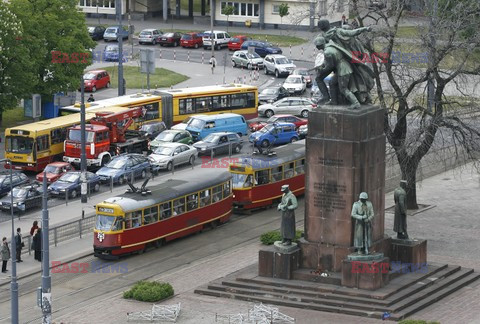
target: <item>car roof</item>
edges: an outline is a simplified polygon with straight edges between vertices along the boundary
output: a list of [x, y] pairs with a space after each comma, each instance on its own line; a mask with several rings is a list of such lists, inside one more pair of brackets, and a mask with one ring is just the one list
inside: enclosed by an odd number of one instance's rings
[[144, 29], [140, 32], [149, 31], [159, 30], [154, 28], [150, 28], [148, 29]]
[[98, 73], [108, 72], [105, 70], [90, 70], [92, 71], [88, 71], [84, 73], [95, 73], [93, 74]]
[[238, 38], [245, 37], [249, 37], [245, 35], [236, 35], [231, 38]]
[[293, 117], [297, 118], [296, 116], [289, 114], [276, 114], [271, 117]]
[[59, 161], [57, 162], [53, 162], [48, 164], [48, 165], [55, 166], [66, 166], [70, 164], [67, 162], [63, 162]]
[[[218, 30], [213, 30], [214, 33], [227, 33], [226, 31]], [[208, 30], [203, 33], [205, 34], [213, 32], [210, 30]]]
[[248, 52], [248, 50], [238, 50], [233, 53], [235, 54], [239, 53], [243, 53], [247, 54]]
[[286, 58], [286, 56], [279, 54], [271, 54], [267, 55], [267, 56], [275, 58]]
[[241, 117], [241, 115], [232, 113], [221, 113], [223, 114], [209, 115], [201, 115], [193, 116], [191, 117], [197, 118], [201, 120], [213, 120], [227, 118], [237, 117]]
[[275, 123], [276, 126], [291, 126], [295, 127], [295, 124], [286, 122], [278, 122], [280, 123]]
[[163, 131], [165, 132], [180, 133], [189, 132], [185, 130], [175, 129], [170, 129], [168, 130]]
[[208, 134], [211, 135], [228, 135], [233, 134], [237, 135], [236, 134], [235, 132], [230, 132], [224, 131], [226, 132], [215, 132]]
[[187, 144], [175, 142], [163, 142], [157, 147], [170, 147], [174, 148], [180, 146], [188, 146]]

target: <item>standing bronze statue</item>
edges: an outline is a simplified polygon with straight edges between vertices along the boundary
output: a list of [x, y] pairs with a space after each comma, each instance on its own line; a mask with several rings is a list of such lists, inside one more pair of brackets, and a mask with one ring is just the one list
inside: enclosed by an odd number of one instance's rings
[[283, 193], [281, 202], [278, 206], [278, 210], [283, 212], [282, 213], [281, 229], [282, 243], [284, 245], [291, 245], [293, 240], [295, 239], [295, 215], [294, 210], [298, 207], [297, 200], [295, 196], [289, 189], [289, 185], [284, 185], [280, 188]]
[[401, 179], [400, 186], [394, 190], [395, 211], [394, 222], [394, 226], [393, 230], [397, 233], [397, 239], [408, 239], [407, 228], [407, 219], [406, 196], [406, 189], [407, 181]]
[[372, 227], [371, 223], [374, 217], [374, 212], [372, 203], [368, 199], [368, 195], [366, 192], [362, 192], [359, 196], [359, 201], [355, 202], [352, 207], [351, 217], [355, 219], [354, 242], [354, 246], [359, 254], [369, 254], [369, 250], [371, 246]]

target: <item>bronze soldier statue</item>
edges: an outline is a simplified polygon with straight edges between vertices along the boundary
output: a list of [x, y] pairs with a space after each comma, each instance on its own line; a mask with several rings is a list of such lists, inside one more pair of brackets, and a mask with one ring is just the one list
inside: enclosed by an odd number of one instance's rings
[[407, 181], [401, 179], [400, 186], [394, 190], [395, 211], [394, 222], [394, 226], [393, 230], [397, 233], [397, 239], [408, 239], [407, 228], [407, 219], [406, 196], [406, 189]]
[[372, 203], [368, 199], [368, 195], [366, 192], [362, 192], [359, 196], [359, 201], [355, 202], [352, 207], [351, 217], [355, 219], [354, 242], [354, 246], [359, 254], [369, 254], [369, 249], [371, 246], [371, 234], [372, 228], [371, 223], [374, 217], [374, 212]]
[[291, 245], [293, 240], [295, 239], [295, 215], [294, 210], [298, 207], [297, 200], [295, 196], [289, 189], [289, 185], [284, 185], [280, 188], [283, 193], [281, 202], [278, 206], [278, 210], [282, 212], [281, 232], [282, 240], [282, 245]]

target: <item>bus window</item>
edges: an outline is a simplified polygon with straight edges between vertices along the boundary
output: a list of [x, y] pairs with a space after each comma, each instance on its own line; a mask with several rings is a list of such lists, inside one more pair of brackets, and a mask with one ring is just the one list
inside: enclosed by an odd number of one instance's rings
[[171, 202], [167, 202], [160, 205], [160, 211], [161, 219], [165, 219], [169, 218], [172, 214], [171, 207]]
[[173, 216], [176, 216], [181, 214], [185, 212], [185, 197], [183, 197], [173, 201], [173, 208], [174, 208], [173, 212]]
[[245, 108], [247, 107], [246, 98], [246, 94], [242, 93], [238, 94], [232, 94], [231, 97], [231, 108], [234, 109], [240, 109]]
[[223, 183], [223, 197], [225, 198], [229, 196], [230, 194], [230, 181]]
[[140, 210], [138, 211], [132, 212], [132, 226], [133, 228], [140, 227], [142, 224], [142, 211]]
[[54, 144], [63, 143], [66, 137], [66, 129], [64, 128], [58, 128], [60, 129], [55, 129], [51, 131], [51, 139], [52, 145]]
[[193, 100], [191, 99], [180, 99], [179, 102], [179, 113], [180, 115], [185, 114], [190, 114], [195, 112], [193, 108]]
[[255, 172], [255, 180], [258, 185], [268, 184], [270, 182], [269, 179], [269, 170], [261, 170]]
[[43, 135], [45, 136], [41, 136], [37, 137], [37, 151], [44, 151], [48, 149], [50, 147], [49, 142], [49, 136], [47, 135]]
[[250, 107], [256, 107], [255, 97], [255, 93], [253, 92], [247, 92], [247, 106]]
[[303, 160], [298, 160], [295, 162], [296, 164], [295, 170], [297, 174], [303, 174], [304, 172], [305, 163], [305, 159], [301, 159]]
[[294, 173], [294, 162], [290, 162], [290, 163], [285, 164], [284, 173], [284, 179], [287, 179], [293, 177]]
[[144, 211], [144, 223], [145, 225], [153, 223], [157, 221], [158, 219], [158, 206], [153, 206], [155, 207], [147, 208]]
[[203, 207], [211, 204], [211, 200], [210, 189], [208, 189], [201, 192], [200, 193], [200, 207]]
[[213, 196], [212, 194], [213, 201], [214, 203], [220, 201], [222, 198], [222, 185], [218, 186], [213, 188]]
[[132, 227], [132, 222], [131, 215], [132, 217], [131, 213], [126, 213], [125, 216], [125, 229], [133, 228]]
[[198, 196], [197, 194], [194, 194], [187, 196], [187, 211], [190, 211], [195, 209], [198, 208]]
[[212, 98], [210, 97], [203, 97], [201, 98], [196, 98], [195, 103], [196, 112], [207, 112], [211, 110], [212, 106]]
[[272, 168], [272, 182], [282, 181], [280, 180], [282, 180], [283, 166], [280, 166]]

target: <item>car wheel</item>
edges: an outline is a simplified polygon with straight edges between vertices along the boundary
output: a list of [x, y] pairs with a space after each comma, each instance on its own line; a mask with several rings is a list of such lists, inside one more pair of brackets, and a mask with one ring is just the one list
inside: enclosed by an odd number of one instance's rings
[[142, 170], [141, 177], [143, 179], [147, 178], [146, 177], [146, 171], [144, 170]]
[[266, 140], [264, 140], [261, 142], [261, 146], [265, 148], [269, 147], [270, 144], [268, 140], [264, 139]]
[[290, 143], [296, 142], [298, 139], [299, 138], [293, 137], [292, 137], [290, 141]]
[[232, 66], [235, 67], [236, 67], [236, 63], [233, 59], [232, 61]]
[[235, 148], [235, 153], [240, 153], [241, 149], [241, 146], [239, 145], [238, 144]]
[[172, 162], [168, 162], [167, 166], [167, 170], [170, 171], [173, 169], [173, 163]]
[[279, 71], [277, 70], [275, 70], [275, 77], [278, 78], [280, 77]]
[[92, 88], [92, 92], [96, 92], [97, 88], [96, 90], [96, 86], [93, 86]]
[[304, 110], [301, 112], [301, 116], [304, 118], [308, 118], [308, 110]]
[[193, 166], [195, 162], [195, 157], [196, 156], [192, 155], [189, 160], [190, 165], [192, 165]]
[[266, 117], [270, 118], [271, 117], [275, 114], [274, 113], [272, 110], [267, 110], [265, 113]]
[[179, 44], [175, 41], [173, 45], [175, 47], [179, 46], [177, 45]]
[[155, 38], [152, 42], [152, 45], [156, 45], [156, 41]]
[[98, 183], [96, 183], [94, 187], [94, 191], [97, 192], [100, 190], [100, 184]]
[[108, 42], [108, 40], [106, 39], [104, 39], [104, 42]]
[[250, 70], [252, 70], [252, 66], [249, 62], [247, 65], [247, 69]]
[[121, 176], [118, 181], [119, 185], [123, 185], [125, 182], [125, 177], [123, 176]]
[[73, 190], [70, 195], [72, 199], [75, 199], [77, 196], [78, 195], [77, 190]]
[[265, 65], [264, 70], [265, 75], [268, 75], [269, 73], [267, 68]]
[[111, 84], [110, 82], [107, 82], [106, 88], [110, 88]]
[[203, 49], [206, 50], [207, 48], [207, 46], [203, 46]]
[[197, 44], [195, 44], [194, 47], [196, 49], [198, 49], [199, 45]]

